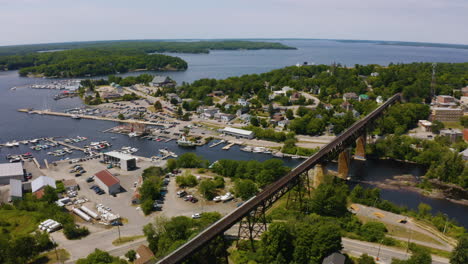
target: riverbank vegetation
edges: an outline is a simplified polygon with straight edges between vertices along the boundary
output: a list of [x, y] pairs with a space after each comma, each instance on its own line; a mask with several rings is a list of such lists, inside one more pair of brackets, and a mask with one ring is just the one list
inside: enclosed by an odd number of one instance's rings
[[422, 140], [408, 136], [392, 135], [388, 135], [383, 139], [379, 139], [373, 144], [369, 145], [367, 150], [370, 155], [374, 155], [378, 157], [386, 157], [394, 159], [415, 162], [424, 165], [428, 168], [426, 175], [426, 179], [437, 179], [443, 182], [456, 184], [464, 188], [468, 188], [468, 167], [465, 163], [459, 152], [467, 148], [468, 144], [462, 141], [451, 143], [446, 137], [437, 137], [433, 140]]

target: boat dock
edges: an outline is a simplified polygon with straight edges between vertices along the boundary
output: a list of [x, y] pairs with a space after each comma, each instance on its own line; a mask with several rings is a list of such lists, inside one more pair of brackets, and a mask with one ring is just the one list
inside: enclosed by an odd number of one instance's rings
[[[131, 119], [125, 119], [123, 120], [112, 118], [95, 116], [91, 115], [80, 115], [78, 116], [82, 119], [88, 119], [95, 120], [110, 121], [124, 123], [136, 124], [140, 124], [156, 126], [163, 126], [167, 127], [169, 125], [165, 124], [162, 124], [154, 122], [146, 121]], [[73, 114], [44, 110], [19, 109], [18, 110], [19, 112], [30, 113], [30, 114], [49, 115], [65, 117], [69, 117], [76, 116]]]
[[52, 143], [55, 143], [66, 147], [71, 149], [78, 150], [84, 152], [85, 152], [85, 149], [84, 148], [80, 148], [80, 147], [65, 143], [65, 142], [55, 140], [51, 138], [49, 139], [45, 139], [48, 141]]
[[212, 148], [219, 145], [226, 142], [224, 141], [226, 140], [222, 140], [220, 141], [219, 141], [215, 143], [214, 143], [208, 147]]
[[233, 146], [237, 144], [240, 145], [242, 145], [242, 142], [239, 142], [236, 141], [232, 142], [227, 142], [230, 143], [222, 148], [224, 150], [228, 150]]

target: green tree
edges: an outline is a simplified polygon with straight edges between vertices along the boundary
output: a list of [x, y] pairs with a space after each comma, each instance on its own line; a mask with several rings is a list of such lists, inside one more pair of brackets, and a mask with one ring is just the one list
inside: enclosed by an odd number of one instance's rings
[[357, 264], [375, 264], [374, 258], [366, 254], [362, 254], [358, 260]]
[[294, 119], [294, 114], [292, 109], [288, 109], [287, 111], [286, 109], [286, 118], [290, 120]]
[[262, 244], [261, 249], [261, 253], [265, 259], [264, 263], [274, 263], [275, 260], [282, 259], [286, 262], [283, 263], [289, 263], [292, 259], [292, 255], [294, 251], [293, 243], [290, 242], [294, 240], [293, 236], [287, 228], [286, 223], [280, 222], [275, 222], [269, 225], [269, 229], [262, 235], [261, 240]]
[[258, 127], [260, 124], [258, 118], [254, 116], [253, 115], [250, 119], [250, 124], [253, 126]]
[[53, 203], [58, 200], [58, 196], [56, 190], [52, 187], [48, 185], [44, 188], [44, 194], [41, 199], [41, 200], [45, 201], [50, 204]]
[[454, 250], [452, 251], [450, 259], [450, 263], [453, 264], [461, 264], [468, 263], [468, 234], [464, 234], [459, 238], [458, 243]]
[[418, 215], [423, 218], [431, 215], [431, 213], [432, 209], [430, 205], [424, 203], [420, 203], [418, 206]]
[[125, 255], [125, 258], [126, 256], [129, 260], [129, 261], [133, 262], [136, 258], [136, 254], [137, 254], [135, 250], [131, 249], [133, 250], [129, 250]]
[[256, 185], [253, 181], [248, 179], [244, 180], [240, 179], [235, 181], [234, 186], [234, 193], [238, 196], [242, 198], [244, 200], [246, 200], [255, 195], [258, 191], [258, 189]]
[[76, 263], [79, 264], [124, 264], [128, 262], [119, 258], [111, 256], [109, 253], [98, 249], [94, 249], [96, 250], [94, 252], [90, 254], [85, 258], [78, 259]]
[[210, 180], [204, 180], [200, 182], [199, 186], [199, 190], [202, 195], [208, 200], [212, 200], [216, 195], [216, 186], [214, 181]]
[[348, 188], [345, 184], [339, 183], [335, 183], [333, 184], [322, 184], [317, 188], [309, 202], [309, 207], [311, 211], [324, 216], [328, 216], [339, 217], [344, 215], [348, 212], [347, 210], [346, 201], [348, 192]]
[[124, 120], [125, 118], [125, 116], [121, 113], [119, 113], [117, 117], [119, 120]]
[[468, 116], [464, 116], [462, 117], [461, 117], [460, 121], [461, 125], [465, 128], [468, 128]]
[[387, 231], [385, 225], [379, 222], [368, 222], [361, 226], [359, 233], [366, 241], [373, 242], [378, 242], [382, 240], [385, 236], [385, 234]]
[[197, 185], [198, 183], [197, 178], [193, 175], [188, 173], [185, 175], [180, 175], [176, 177], [176, 183], [181, 187], [193, 187]]
[[172, 171], [171, 172], [175, 170], [178, 166], [177, 165], [177, 160], [175, 159], [168, 159], [167, 162], [166, 166], [167, 166], [168, 171]]
[[437, 120], [434, 120], [432, 123], [431, 129], [433, 133], [438, 134], [439, 134], [440, 130], [444, 129], [444, 127], [445, 127], [443, 123]]

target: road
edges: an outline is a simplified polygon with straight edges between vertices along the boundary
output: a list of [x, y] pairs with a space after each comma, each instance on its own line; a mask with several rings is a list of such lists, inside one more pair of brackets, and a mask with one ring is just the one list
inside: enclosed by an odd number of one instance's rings
[[[381, 246], [379, 252], [379, 245], [377, 244], [355, 240], [346, 238], [342, 238], [343, 251], [351, 255], [355, 256], [359, 256], [365, 253], [375, 258], [379, 255], [379, 263], [391, 263], [392, 258], [401, 259], [408, 259], [411, 255], [411, 253], [407, 253], [403, 250], [392, 248], [384, 246]], [[444, 258], [432, 255], [432, 263], [437, 264], [445, 264], [449, 263], [449, 260]]]

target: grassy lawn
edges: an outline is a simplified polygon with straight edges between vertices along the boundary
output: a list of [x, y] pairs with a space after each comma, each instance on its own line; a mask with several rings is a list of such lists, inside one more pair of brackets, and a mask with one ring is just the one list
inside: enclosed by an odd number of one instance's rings
[[457, 121], [447, 121], [445, 122], [441, 122], [444, 124], [445, 128], [454, 128], [462, 130], [465, 128], [461, 125], [461, 123]]
[[[57, 249], [57, 251], [53, 250], [50, 251], [46, 253], [44, 253], [38, 256], [35, 260], [30, 263], [33, 264], [45, 264], [62, 263], [70, 259], [70, 254], [64, 249]], [[57, 255], [58, 257], [60, 259], [57, 259]]]
[[116, 246], [124, 244], [129, 242], [133, 242], [134, 241], [146, 237], [143, 235], [137, 235], [139, 236], [135, 236], [121, 237], [120, 241], [118, 238], [111, 243], [115, 246]]
[[[411, 237], [412, 240], [415, 240], [423, 242], [431, 243], [439, 245], [443, 245], [440, 242], [428, 235], [410, 230], [403, 225], [402, 226], [394, 225], [381, 221], [386, 227], [388, 231], [388, 235], [395, 236], [403, 238], [407, 238]], [[375, 219], [371, 219], [363, 216], [358, 216], [359, 219], [365, 223], [371, 221], [376, 221]]]
[[0, 223], [6, 223], [1, 225], [6, 229], [13, 235], [23, 235], [28, 234], [32, 232], [37, 229], [37, 225], [39, 224], [39, 217], [37, 212], [31, 212], [16, 210], [0, 210]]

